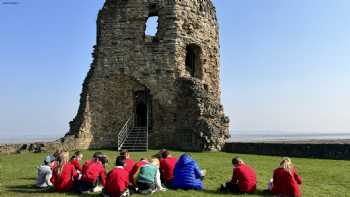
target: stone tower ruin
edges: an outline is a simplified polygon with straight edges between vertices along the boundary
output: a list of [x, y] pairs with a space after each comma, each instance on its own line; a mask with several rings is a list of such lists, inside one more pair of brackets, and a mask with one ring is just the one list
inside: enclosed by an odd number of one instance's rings
[[[70, 130], [62, 140], [72, 148], [87, 148], [118, 147], [118, 134], [131, 118], [135, 127], [147, 127], [149, 144], [150, 148], [172, 148], [195, 151], [210, 150], [220, 150], [229, 136], [229, 120], [224, 114], [223, 107], [220, 103], [219, 54], [219, 39], [218, 26], [215, 9], [211, 0], [107, 0], [98, 15], [97, 24], [97, 41], [93, 54], [93, 62], [84, 82], [80, 100], [79, 110], [74, 120], [70, 122]], [[151, 17], [158, 17], [158, 26], [157, 33], [153, 36], [145, 35], [146, 21]]]

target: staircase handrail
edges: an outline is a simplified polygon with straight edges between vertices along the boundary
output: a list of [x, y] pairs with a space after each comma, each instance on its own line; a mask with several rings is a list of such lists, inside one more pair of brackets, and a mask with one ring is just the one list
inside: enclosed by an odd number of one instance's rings
[[146, 129], [146, 150], [148, 153], [149, 141], [149, 112], [147, 109], [147, 114]]
[[125, 142], [128, 136], [129, 129], [134, 125], [132, 125], [133, 123], [133, 115], [131, 115], [125, 123], [121, 129], [118, 134], [118, 150], [120, 150]]

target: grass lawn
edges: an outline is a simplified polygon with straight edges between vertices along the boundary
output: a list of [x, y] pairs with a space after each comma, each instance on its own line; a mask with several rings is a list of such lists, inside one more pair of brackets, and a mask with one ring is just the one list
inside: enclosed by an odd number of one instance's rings
[[[252, 155], [248, 155], [224, 153], [210, 153], [191, 153], [193, 158], [197, 160], [201, 168], [208, 170], [208, 175], [204, 181], [205, 187], [205, 191], [171, 191], [154, 193], [152, 196], [166, 197], [215, 196], [233, 196], [228, 194], [217, 194], [216, 191], [220, 184], [230, 179], [232, 173], [231, 160], [232, 156], [240, 156], [250, 165], [256, 168], [258, 189], [257, 194], [248, 196], [263, 196], [261, 191], [266, 188], [267, 182], [271, 177], [273, 169], [277, 166], [281, 158], [277, 157]], [[304, 196], [316, 197], [327, 196], [333, 196], [337, 197], [350, 196], [350, 161], [321, 160], [315, 159], [293, 158], [292, 160], [303, 179], [303, 184], [301, 188]], [[46, 154], [41, 154], [26, 153], [14, 155], [4, 155], [0, 156], [0, 196], [7, 196], [11, 197], [24, 196], [36, 196], [40, 197], [47, 196], [53, 197], [72, 196], [79, 196], [79, 195], [70, 193], [55, 193], [48, 191], [37, 189], [33, 186], [36, 175], [36, 168], [42, 161]], [[133, 160], [136, 160], [142, 156], [152, 156], [157, 151], [151, 151], [146, 153], [132, 153]], [[117, 152], [114, 151], [103, 150], [103, 153], [107, 154], [113, 161]], [[84, 151], [84, 159], [90, 159], [94, 151]], [[89, 195], [80, 195], [81, 196], [101, 196], [98, 194], [91, 194]], [[173, 152], [173, 155], [179, 156], [182, 152]], [[111, 161], [109, 168], [113, 168]], [[133, 195], [136, 197], [141, 195]]]

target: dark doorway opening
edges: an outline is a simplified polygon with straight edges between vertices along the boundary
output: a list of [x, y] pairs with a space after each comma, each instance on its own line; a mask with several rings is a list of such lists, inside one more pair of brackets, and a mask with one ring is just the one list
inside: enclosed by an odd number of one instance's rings
[[139, 127], [146, 127], [147, 125], [147, 107], [145, 103], [138, 103], [136, 106], [136, 126]]
[[137, 127], [147, 127], [148, 125], [148, 130], [151, 131], [152, 129], [152, 98], [148, 89], [144, 89], [146, 90], [137, 91], [133, 94], [135, 94], [135, 119], [134, 119], [136, 128]]

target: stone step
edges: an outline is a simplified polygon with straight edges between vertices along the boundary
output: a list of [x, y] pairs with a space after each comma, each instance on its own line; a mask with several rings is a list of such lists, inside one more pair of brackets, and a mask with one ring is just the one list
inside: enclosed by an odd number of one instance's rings
[[125, 143], [130, 142], [128, 143], [139, 142], [137, 143], [142, 142], [147, 142], [147, 139], [128, 139], [130, 140], [126, 140]]
[[133, 128], [130, 130], [135, 130], [140, 131], [138, 130], [146, 131], [148, 129], [146, 128]]
[[130, 136], [135, 135], [147, 135], [147, 132], [128, 132], [129, 137]]
[[145, 131], [139, 132], [141, 131], [134, 132], [136, 131], [131, 131], [127, 133], [130, 134], [147, 134], [147, 132]]
[[143, 144], [123, 144], [123, 147], [146, 147], [147, 146], [146, 143], [141, 143]]
[[133, 151], [138, 150], [143, 151], [147, 150], [147, 147], [143, 146], [144, 147], [138, 146], [140, 147], [132, 146], [125, 146], [124, 148], [124, 145], [122, 149], [127, 149], [129, 151]]
[[147, 136], [140, 136], [130, 135], [126, 138], [129, 139], [147, 139]]
[[130, 148], [132, 149], [128, 149], [128, 152], [147, 152], [147, 149], [143, 148], [144, 149], [134, 149]]
[[141, 142], [145, 143], [148, 141], [145, 139], [142, 139], [138, 140], [126, 140], [125, 143], [141, 143]]
[[130, 129], [128, 133], [128, 135], [124, 143], [121, 148], [122, 149], [126, 149], [131, 152], [140, 152], [147, 151], [148, 147], [147, 146], [147, 128], [143, 127], [135, 127], [131, 129]]
[[144, 141], [127, 141], [123, 144], [147, 144], [147, 141], [143, 140]]
[[147, 138], [147, 135], [145, 134], [141, 134], [137, 135], [129, 134], [127, 138]]
[[126, 150], [137, 149], [147, 149], [147, 147], [145, 146], [123, 146], [122, 149], [128, 149]]

